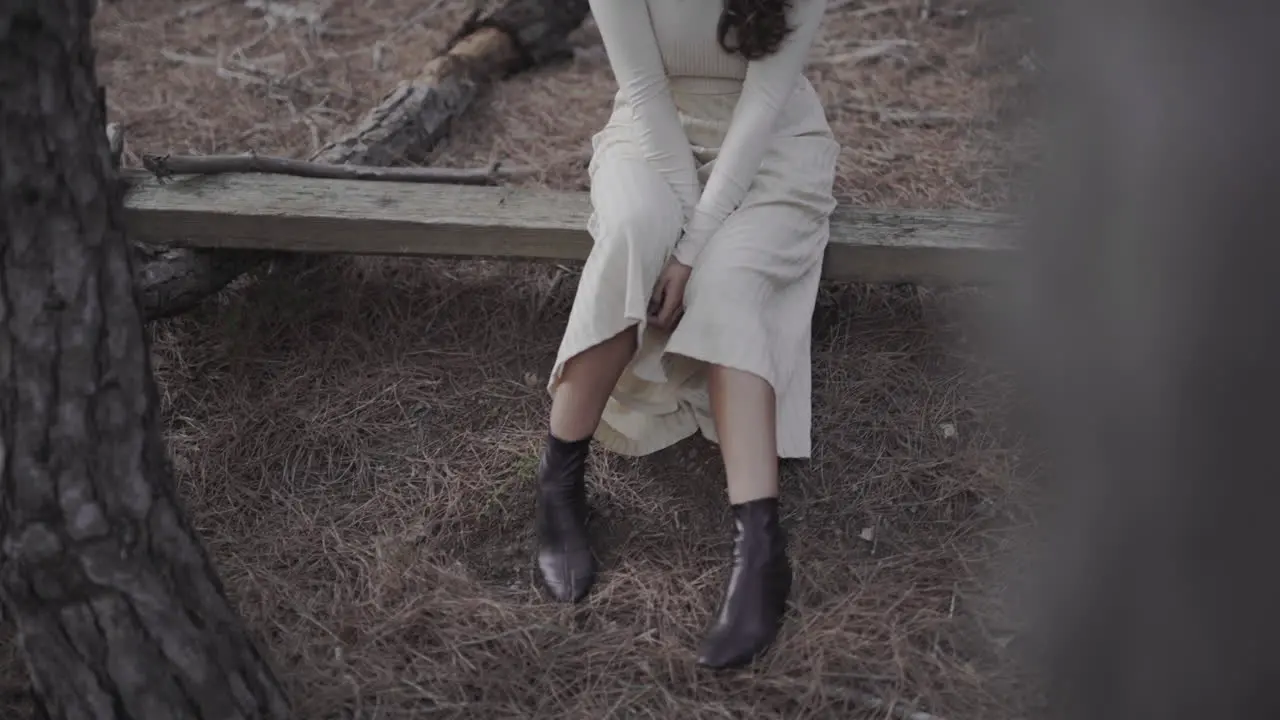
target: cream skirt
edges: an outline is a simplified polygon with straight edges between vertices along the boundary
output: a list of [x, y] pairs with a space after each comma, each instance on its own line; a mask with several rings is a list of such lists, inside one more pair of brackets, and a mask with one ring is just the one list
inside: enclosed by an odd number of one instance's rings
[[[631, 108], [619, 93], [608, 125], [593, 138], [593, 155], [589, 169], [593, 210], [588, 227], [595, 243], [587, 261], [548, 386], [553, 396], [567, 360], [633, 326], [639, 336], [638, 350], [613, 392], [595, 436], [600, 445], [623, 455], [644, 455], [665, 448], [699, 431], [712, 442], [718, 441], [706, 387], [706, 364], [722, 365], [756, 374], [771, 384], [777, 396], [777, 438], [780, 457], [809, 457], [811, 444], [811, 323], [829, 229], [828, 218], [836, 203], [831, 191], [840, 146], [833, 138], [817, 95], [807, 80], [801, 80], [784, 111], [759, 172], [742, 205], [727, 220], [700, 255], [686, 291], [684, 316], [670, 335], [646, 324], [647, 307], [655, 282], [681, 232], [682, 214], [678, 199], [662, 177], [647, 164], [633, 139]], [[673, 94], [705, 184], [731, 120], [741, 85], [738, 81], [686, 78], [672, 80]]]

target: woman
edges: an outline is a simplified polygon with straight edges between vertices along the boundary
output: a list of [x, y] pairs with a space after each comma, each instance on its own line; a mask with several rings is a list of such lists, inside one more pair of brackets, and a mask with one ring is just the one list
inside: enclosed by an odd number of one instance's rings
[[553, 398], [549, 436], [537, 473], [538, 564], [548, 589], [560, 601], [579, 601], [594, 581], [595, 563], [588, 543], [585, 468], [591, 438], [616, 453], [644, 456], [698, 432], [720, 444], [735, 523], [733, 565], [720, 608], [698, 657], [711, 668], [745, 665], [774, 641], [792, 582], [778, 510], [778, 457], [808, 457], [810, 450], [810, 327], [828, 229], [837, 145], [817, 95], [801, 72], [827, 4], [819, 0], [590, 0], [619, 89], [611, 119], [592, 141], [590, 231], [594, 239], [548, 386]]

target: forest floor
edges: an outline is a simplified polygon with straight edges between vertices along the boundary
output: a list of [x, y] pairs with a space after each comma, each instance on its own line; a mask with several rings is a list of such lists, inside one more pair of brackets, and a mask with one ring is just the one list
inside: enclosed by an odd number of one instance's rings
[[[1003, 652], [1008, 637], [987, 571], [1007, 553], [1028, 509], [1018, 493], [1020, 443], [1006, 425], [1012, 390], [972, 330], [985, 296], [973, 290], [824, 285], [814, 323], [814, 458], [784, 467], [785, 515], [797, 568], [794, 608], [776, 648], [752, 670], [713, 676], [694, 666], [694, 649], [724, 581], [730, 527], [716, 449], [699, 438], [640, 461], [599, 455], [590, 477], [602, 534], [603, 576], [589, 601], [572, 609], [546, 602], [533, 583], [531, 478], [550, 405], [543, 385], [573, 298], [576, 268], [502, 262], [345, 258], [326, 261], [299, 277], [258, 277], [155, 329], [154, 357], [181, 495], [241, 613], [275, 659], [302, 718], [515, 717], [599, 718], [892, 717], [868, 699], [910, 705], [949, 720], [1020, 717], [1034, 701]], [[124, 124], [132, 153], [264, 152], [304, 157], [437, 54], [468, 12], [467, 0], [345, 0], [309, 2], [131, 0], [103, 4], [94, 30], [112, 120]], [[841, 202], [882, 207], [996, 209], [1008, 202], [1010, 182], [999, 118], [1018, 93], [1017, 56], [1006, 41], [1019, 22], [985, 3], [938, 2], [925, 18], [917, 0], [835, 3], [809, 70], [843, 146], [837, 189]], [[575, 35], [573, 60], [509, 79], [482, 97], [435, 155], [435, 165], [478, 166], [495, 159], [544, 168], [524, 184], [584, 190], [590, 136], [607, 117], [614, 87], [598, 36], [590, 22]], [[0, 715], [19, 718], [31, 712], [10, 628], [0, 628]], [[259, 7], [323, 8], [321, 16], [286, 19]]]

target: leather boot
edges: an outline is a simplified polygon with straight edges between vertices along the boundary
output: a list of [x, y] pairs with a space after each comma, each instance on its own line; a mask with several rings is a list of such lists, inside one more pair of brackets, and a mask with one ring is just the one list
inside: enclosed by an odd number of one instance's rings
[[536, 527], [538, 546], [538, 564], [544, 584], [554, 598], [563, 602], [577, 602], [585, 596], [595, 578], [595, 562], [590, 547], [587, 532], [588, 510], [585, 483], [586, 462], [591, 438], [568, 443], [549, 435], [537, 472]]
[[733, 506], [735, 528], [731, 571], [717, 615], [702, 645], [698, 658], [698, 664], [712, 668], [738, 667], [750, 663], [773, 643], [781, 624], [792, 581], [792, 570], [786, 554], [785, 536], [780, 524], [777, 498], [767, 498]]

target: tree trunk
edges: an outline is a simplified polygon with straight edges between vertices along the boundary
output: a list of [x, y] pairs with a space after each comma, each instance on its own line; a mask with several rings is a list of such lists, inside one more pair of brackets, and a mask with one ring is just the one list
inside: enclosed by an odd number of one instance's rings
[[17, 629], [39, 704], [49, 717], [87, 719], [284, 718], [289, 704], [264, 657], [245, 632], [177, 501], [159, 424], [156, 393], [122, 225], [123, 199], [110, 167], [104, 105], [94, 69], [90, 33], [92, 0], [8, 0], [0, 4], [0, 536], [0, 602]]
[[[453, 121], [462, 115], [486, 86], [508, 75], [555, 60], [568, 54], [567, 36], [583, 23], [589, 11], [587, 0], [502, 0], [493, 11], [476, 13], [460, 28], [445, 53], [431, 61], [418, 76], [399, 85], [346, 134], [329, 142], [311, 159], [318, 162], [386, 166], [411, 161], [422, 161], [446, 136]], [[148, 320], [183, 313], [266, 259], [282, 257], [277, 252], [171, 249], [142, 247], [138, 282]]]

